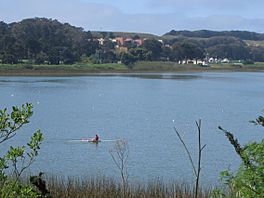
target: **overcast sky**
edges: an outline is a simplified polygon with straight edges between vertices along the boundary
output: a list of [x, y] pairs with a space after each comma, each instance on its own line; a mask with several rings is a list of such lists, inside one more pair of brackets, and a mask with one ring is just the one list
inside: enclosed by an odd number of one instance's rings
[[66, 22], [72, 25], [82, 27], [86, 30], [111, 31], [142, 32], [151, 33], [161, 35], [173, 29], [178, 30], [198, 30], [202, 29], [217, 30], [246, 30], [264, 33], [264, 0], [0, 0], [0, 20], [7, 23], [20, 21], [25, 18], [42, 17], [56, 19], [62, 22]]

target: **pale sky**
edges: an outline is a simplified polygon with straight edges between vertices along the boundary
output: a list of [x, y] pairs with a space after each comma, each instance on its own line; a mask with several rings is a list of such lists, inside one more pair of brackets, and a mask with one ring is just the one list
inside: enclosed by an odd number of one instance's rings
[[141, 32], [150, 33], [161, 35], [173, 29], [178, 30], [199, 30], [203, 29], [214, 30], [246, 30], [264, 33], [264, 0], [0, 0], [0, 20], [7, 23], [20, 21], [27, 18], [42, 17], [50, 18], [69, 23], [75, 26], [82, 27], [86, 30], [109, 31]]

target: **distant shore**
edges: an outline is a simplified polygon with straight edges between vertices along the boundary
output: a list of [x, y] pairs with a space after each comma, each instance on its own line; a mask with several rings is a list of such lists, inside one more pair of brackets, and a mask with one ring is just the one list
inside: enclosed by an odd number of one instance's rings
[[215, 65], [206, 66], [194, 65], [190, 64], [186, 65], [179, 64], [172, 62], [139, 62], [134, 64], [132, 69], [129, 68], [122, 64], [86, 64], [64, 65], [32, 65], [26, 64], [4, 65], [0, 65], [0, 76], [76, 76], [99, 75], [121, 74], [136, 73], [153, 73], [176, 72], [212, 72], [216, 71], [227, 72], [255, 72], [264, 71], [264, 63], [260, 63], [249, 65], [233, 65], [229, 64]]

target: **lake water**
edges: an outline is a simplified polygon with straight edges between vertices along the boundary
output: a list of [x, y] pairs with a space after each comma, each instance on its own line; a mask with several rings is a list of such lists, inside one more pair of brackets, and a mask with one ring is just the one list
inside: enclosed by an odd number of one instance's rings
[[[192, 169], [185, 152], [174, 131], [173, 127], [177, 128], [196, 159], [197, 135], [195, 121], [202, 118], [202, 142], [207, 145], [203, 153], [202, 166], [202, 180], [204, 184], [217, 184], [220, 170], [229, 169], [234, 170], [238, 167], [240, 160], [222, 132], [217, 129], [219, 125], [233, 132], [242, 144], [252, 141], [260, 141], [263, 137], [263, 129], [248, 122], [261, 115], [264, 105], [264, 73], [255, 73], [210, 72], [206, 73], [175, 73], [139, 75], [122, 75], [71, 77], [0, 77], [0, 109], [6, 107], [10, 110], [12, 106], [30, 102], [34, 104], [34, 113], [30, 123], [21, 129], [15, 138], [0, 146], [2, 152], [11, 144], [20, 145], [24, 144], [38, 127], [44, 133], [45, 139], [36, 162], [31, 168], [32, 172], [40, 171], [61, 176], [74, 176], [78, 177], [99, 175], [114, 176], [118, 177], [119, 173], [109, 153], [115, 144], [114, 140], [121, 139], [127, 140], [129, 148], [129, 154], [128, 171], [130, 180], [144, 182], [156, 178], [161, 178], [166, 181], [174, 180], [188, 182], [193, 182]], [[76, 142], [72, 141], [92, 137], [97, 133], [104, 140], [112, 140], [96, 144]]]

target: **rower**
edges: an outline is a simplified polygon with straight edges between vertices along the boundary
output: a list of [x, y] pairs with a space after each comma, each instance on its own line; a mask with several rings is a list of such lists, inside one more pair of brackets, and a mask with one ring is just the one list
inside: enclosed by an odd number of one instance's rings
[[98, 142], [99, 140], [99, 136], [96, 134], [94, 138], [91, 140], [94, 142]]

